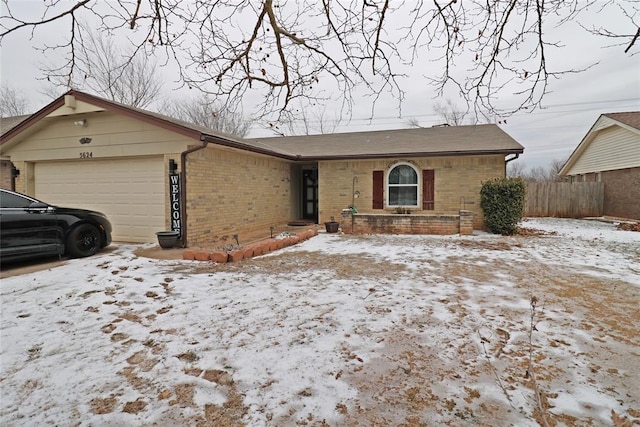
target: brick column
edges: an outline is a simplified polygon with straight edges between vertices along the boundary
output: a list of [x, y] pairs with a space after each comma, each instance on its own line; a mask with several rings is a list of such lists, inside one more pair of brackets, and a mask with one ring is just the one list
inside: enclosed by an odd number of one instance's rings
[[341, 215], [340, 226], [344, 234], [353, 234], [353, 213], [352, 209], [348, 208], [342, 210]]
[[459, 231], [460, 235], [473, 235], [473, 212], [468, 210], [459, 210]]

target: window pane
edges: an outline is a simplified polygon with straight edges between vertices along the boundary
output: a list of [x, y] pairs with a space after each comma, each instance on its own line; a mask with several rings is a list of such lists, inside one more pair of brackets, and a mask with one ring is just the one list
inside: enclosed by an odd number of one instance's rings
[[5, 208], [25, 208], [29, 206], [33, 201], [29, 199], [15, 194], [0, 192], [0, 207]]
[[418, 184], [417, 175], [414, 169], [407, 165], [399, 165], [394, 168], [390, 173], [389, 178], [389, 184]]
[[403, 187], [389, 186], [389, 205], [394, 206], [417, 206], [417, 186]]

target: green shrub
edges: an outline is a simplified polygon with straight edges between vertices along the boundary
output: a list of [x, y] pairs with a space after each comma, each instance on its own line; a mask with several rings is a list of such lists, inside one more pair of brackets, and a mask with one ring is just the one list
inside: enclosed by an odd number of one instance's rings
[[524, 207], [526, 186], [524, 181], [520, 178], [502, 178], [484, 182], [481, 189], [481, 208], [483, 212], [485, 225], [490, 232], [505, 235], [512, 235], [516, 233], [518, 223], [522, 218], [524, 214]]

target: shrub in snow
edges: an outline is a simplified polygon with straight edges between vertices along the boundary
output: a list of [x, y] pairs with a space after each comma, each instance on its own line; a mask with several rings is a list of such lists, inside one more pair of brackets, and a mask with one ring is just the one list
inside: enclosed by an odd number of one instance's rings
[[525, 182], [520, 178], [503, 178], [484, 182], [481, 189], [481, 208], [483, 212], [485, 225], [490, 232], [505, 235], [512, 235], [516, 233], [517, 229], [517, 225], [524, 215], [525, 188]]

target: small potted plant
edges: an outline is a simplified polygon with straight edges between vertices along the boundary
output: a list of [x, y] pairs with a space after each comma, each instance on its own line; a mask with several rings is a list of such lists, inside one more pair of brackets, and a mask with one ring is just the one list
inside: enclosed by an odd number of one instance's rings
[[327, 234], [328, 233], [334, 233], [338, 232], [339, 224], [337, 221], [335, 221], [333, 216], [331, 216], [329, 222], [324, 222]]
[[170, 231], [164, 231], [156, 232], [157, 239], [159, 244], [161, 248], [166, 249], [172, 248], [176, 246], [178, 242], [179, 236], [179, 231], [174, 230]]

